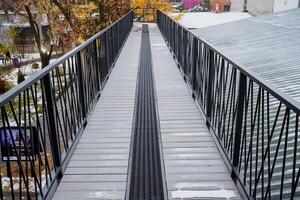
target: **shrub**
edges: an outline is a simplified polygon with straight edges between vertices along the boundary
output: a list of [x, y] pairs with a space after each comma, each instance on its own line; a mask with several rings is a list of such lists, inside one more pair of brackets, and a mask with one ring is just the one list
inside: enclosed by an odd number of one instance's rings
[[18, 84], [22, 83], [25, 79], [25, 77], [23, 73], [19, 70], [17, 75], [18, 77], [17, 82]]
[[32, 69], [38, 69], [39, 68], [39, 64], [38, 63], [34, 63], [31, 65]]
[[0, 95], [4, 94], [6, 92], [12, 88], [11, 84], [7, 81], [1, 78], [0, 79]]

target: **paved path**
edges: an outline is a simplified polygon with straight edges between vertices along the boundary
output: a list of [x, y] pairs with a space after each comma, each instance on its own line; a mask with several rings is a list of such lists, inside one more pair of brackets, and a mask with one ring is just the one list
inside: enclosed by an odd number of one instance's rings
[[[193, 100], [189, 91], [156, 25], [151, 24], [150, 29], [150, 34], [157, 98], [158, 110], [160, 119], [161, 135], [168, 193], [169, 199], [240, 199], [234, 184], [213, 140], [197, 107]], [[135, 26], [129, 37], [112, 73], [91, 117], [63, 178], [53, 199], [82, 199], [124, 199], [126, 187], [129, 154], [134, 104], [138, 62], [141, 37], [141, 30]]]

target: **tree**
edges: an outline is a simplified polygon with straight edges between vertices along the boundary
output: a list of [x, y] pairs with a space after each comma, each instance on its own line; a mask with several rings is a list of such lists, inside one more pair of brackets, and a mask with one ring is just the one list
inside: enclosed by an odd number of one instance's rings
[[[39, 7], [39, 5], [37, 1], [25, 0], [21, 0], [19, 3], [17, 11], [24, 9], [26, 13], [31, 29], [32, 29], [36, 45], [41, 59], [42, 67], [46, 67], [49, 64], [53, 49], [52, 34], [50, 30], [50, 41], [48, 41], [48, 45], [43, 39], [42, 36], [41, 28], [40, 30], [38, 19], [40, 14], [43, 14], [39, 11], [43, 10]], [[49, 27], [51, 27], [51, 25], [49, 22]], [[34, 10], [35, 14], [32, 14]]]
[[0, 3], [0, 10], [3, 10], [5, 13], [6, 17], [8, 17], [8, 11], [10, 10], [14, 10], [18, 2], [18, 0], [1, 0]]
[[8, 46], [11, 46], [10, 51], [14, 51], [13, 52], [17, 51], [21, 52], [22, 56], [23, 57], [24, 57], [24, 53], [25, 45], [24, 38], [20, 36], [21, 31], [20, 28], [12, 26], [10, 26], [7, 34], [10, 41], [9, 42], [10, 45]]
[[35, 41], [40, 55], [42, 66], [42, 67], [46, 67], [49, 64], [53, 49], [53, 42], [51, 41], [48, 49], [46, 46], [47, 46], [45, 42], [42, 41], [41, 34], [42, 34], [38, 26], [38, 24], [31, 13], [30, 4], [28, 5], [24, 5], [24, 7], [28, 17], [29, 23], [32, 29], [33, 29]]
[[133, 0], [131, 3], [131, 7], [136, 8], [141, 8], [136, 10], [135, 12], [137, 16], [144, 21], [150, 22], [154, 22], [156, 17], [156, 9], [158, 9], [162, 11], [167, 12], [171, 11], [172, 9], [171, 5], [170, 0]]
[[68, 33], [72, 35], [72, 38], [76, 38], [75, 44], [81, 43], [114, 21], [115, 21], [129, 11], [130, 7], [130, 0], [86, 0], [82, 1], [56, 0], [42, 0], [47, 1], [55, 5], [60, 12], [64, 17], [64, 19], [68, 24], [71, 31]]
[[51, 2], [57, 6], [66, 19], [70, 26], [74, 29], [76, 25], [80, 24], [79, 23], [76, 16], [75, 15], [72, 11], [72, 6], [75, 4], [70, 3], [70, 1], [63, 0], [57, 1], [59, 0], [50, 0]]
[[119, 1], [111, 0], [91, 0], [91, 2], [97, 7], [91, 12], [95, 15], [96, 13], [96, 16], [91, 18], [86, 18], [93, 24], [90, 24], [85, 21], [85, 24], [87, 24], [90, 26], [89, 30], [95, 30], [91, 32], [94, 34], [107, 26], [117, 20], [124, 15], [130, 10], [130, 1], [128, 0], [117, 0]]
[[[34, 39], [40, 55], [43, 67], [47, 66], [51, 57], [54, 45], [53, 42], [53, 35], [54, 35], [60, 38], [69, 37], [70, 41], [76, 44], [81, 43], [105, 27], [125, 14], [130, 8], [130, 0], [121, 0], [117, 1], [113, 0], [90, 0], [80, 4], [76, 1], [62, 0], [21, 0], [19, 6], [19, 10], [24, 9], [26, 13], [30, 26], [33, 31]], [[50, 41], [46, 41], [42, 39], [42, 35], [38, 21], [38, 15], [45, 15], [49, 24], [49, 29]]]
[[59, 7], [62, 13], [68, 13], [66, 19], [71, 26], [74, 38], [77, 38], [79, 43], [83, 42], [85, 40], [101, 30], [118, 19], [130, 10], [130, 0], [90, 0], [83, 4], [73, 4], [69, 3], [68, 5], [69, 9], [67, 10], [61, 6]]

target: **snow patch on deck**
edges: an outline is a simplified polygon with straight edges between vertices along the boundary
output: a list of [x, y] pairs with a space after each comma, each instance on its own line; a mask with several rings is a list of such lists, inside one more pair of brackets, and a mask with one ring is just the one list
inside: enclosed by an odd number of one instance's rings
[[182, 199], [187, 198], [221, 198], [230, 199], [236, 197], [238, 197], [237, 196], [235, 192], [236, 191], [230, 190], [220, 189], [222, 190], [210, 190], [186, 191], [180, 191], [182, 190], [174, 191], [171, 193], [173, 198], [175, 199], [178, 198]]

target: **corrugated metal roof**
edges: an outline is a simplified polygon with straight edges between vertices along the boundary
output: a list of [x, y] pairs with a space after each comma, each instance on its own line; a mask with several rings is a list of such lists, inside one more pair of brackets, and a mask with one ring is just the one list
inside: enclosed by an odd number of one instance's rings
[[261, 16], [224, 24], [200, 29], [191, 30], [226, 55], [235, 59], [236, 62], [242, 64], [273, 85], [298, 101], [300, 101], [300, 9], [291, 10], [270, 15]]

